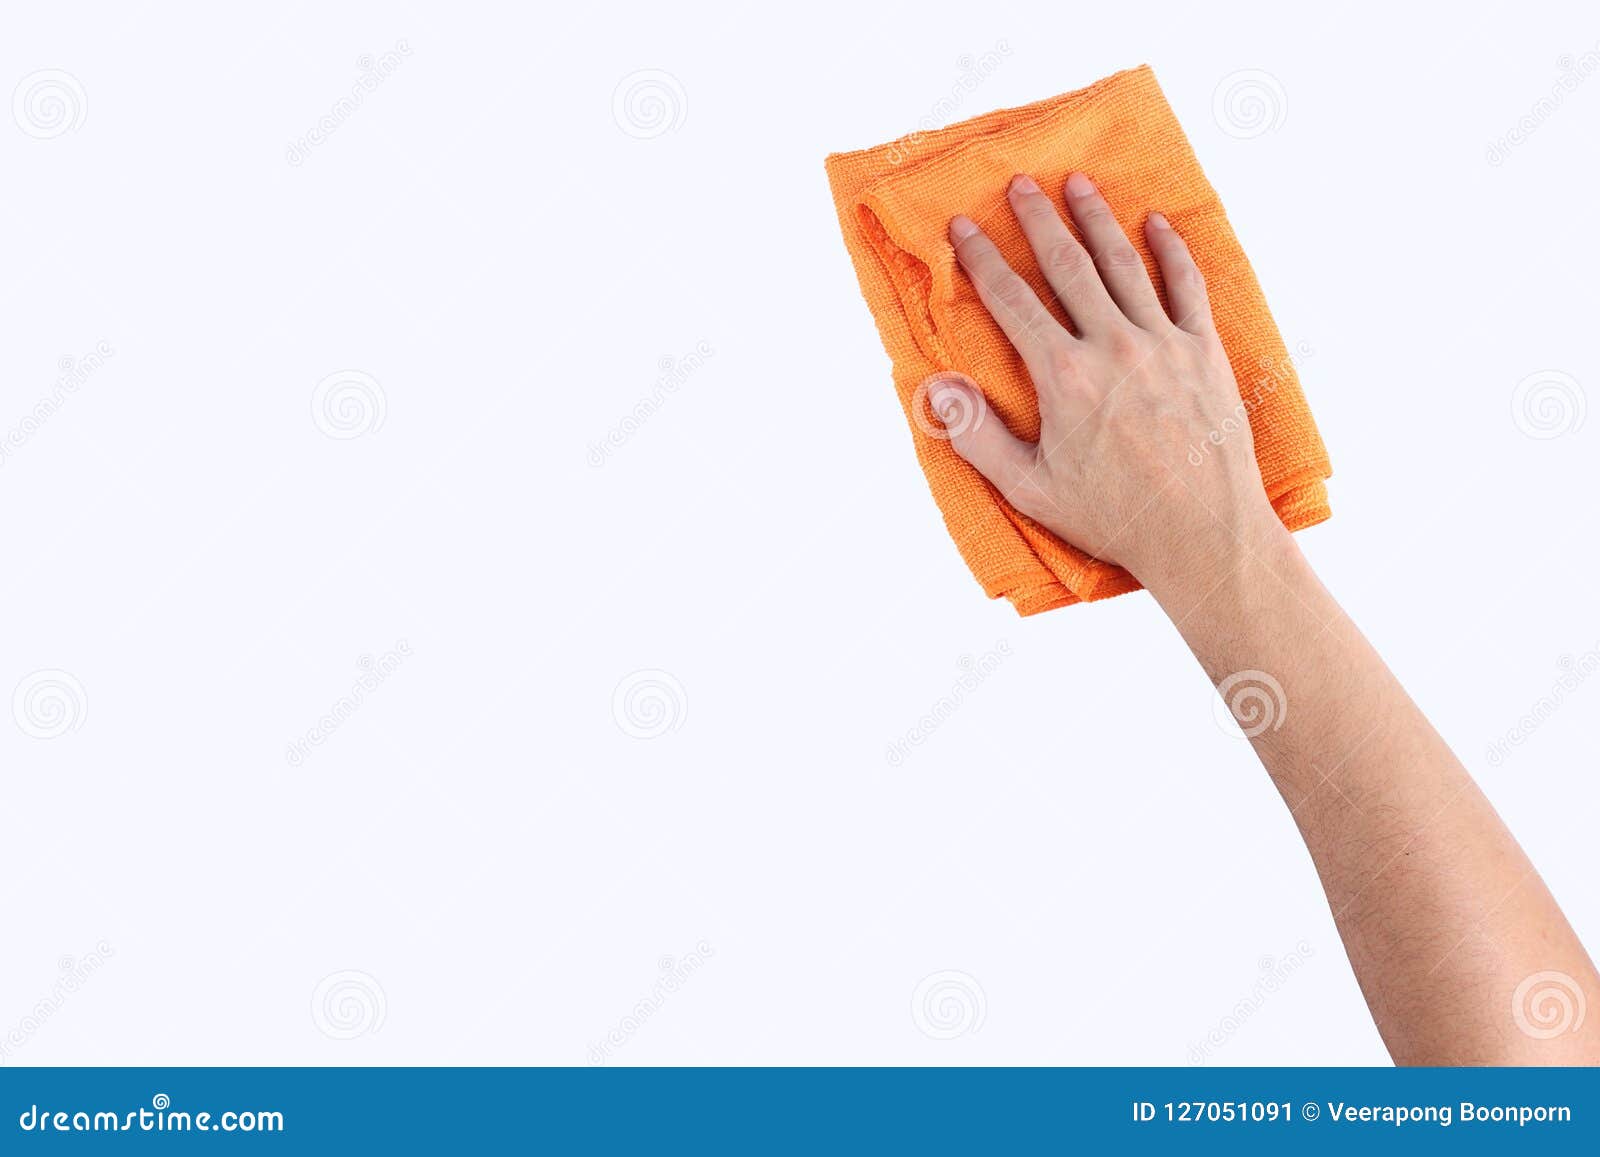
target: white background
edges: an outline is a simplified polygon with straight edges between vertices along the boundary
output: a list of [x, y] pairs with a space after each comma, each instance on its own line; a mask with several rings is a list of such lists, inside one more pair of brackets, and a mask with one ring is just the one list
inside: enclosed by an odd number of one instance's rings
[[[1249, 747], [1214, 726], [1208, 682], [1144, 594], [1025, 619], [983, 597], [948, 539], [915, 462], [881, 348], [839, 236], [822, 157], [910, 133], [958, 89], [965, 59], [1008, 46], [1002, 65], [960, 100], [957, 118], [1045, 97], [1149, 61], [1229, 210], [1291, 346], [1335, 464], [1333, 521], [1302, 536], [1305, 550], [1500, 807], [1591, 948], [1600, 942], [1594, 826], [1600, 685], [1584, 684], [1498, 768], [1485, 754], [1600, 636], [1594, 592], [1600, 424], [1565, 397], [1550, 439], [1512, 409], [1519, 381], [1555, 369], [1595, 393], [1598, 78], [1588, 77], [1495, 166], [1485, 156], [1600, 38], [1592, 6], [1575, 2], [1445, 18], [1400, 6], [812, 4], [801, 10], [670, 6], [274, 5], [243, 17], [199, 5], [158, 18], [109, 4], [17, 6], [0, 41], [0, 90], [46, 69], [69, 73], [65, 127], [0, 108], [0, 335], [0, 571], [1, 1035], [5, 1063], [582, 1063], [615, 1030], [610, 1063], [1181, 1063], [1256, 987], [1264, 965], [1309, 947], [1306, 962], [1208, 1054], [1208, 1063], [1385, 1063], [1306, 853]], [[379, 383], [383, 423], [355, 438], [330, 437], [311, 411], [318, 382], [347, 369]], [[357, 681], [360, 661], [405, 642], [412, 654], [298, 767], [284, 755]], [[639, 669], [671, 673], [665, 735], [635, 739], [618, 721], [613, 691]], [[897, 767], [885, 755], [962, 677], [961, 661], [1004, 645], [1011, 654]], [[297, 165], [285, 155], [401, 40], [410, 54]], [[701, 342], [713, 352], [597, 467], [589, 455]], [[1219, 84], [1244, 69], [1267, 72], [1265, 130], [1213, 110]], [[38, 671], [71, 675], [53, 722], [2, 707]], [[63, 371], [105, 342], [115, 353], [16, 442]], [[665, 121], [613, 107], [620, 82], [659, 69]], [[703, 942], [702, 966], [632, 1031], [623, 1018]], [[961, 971], [966, 1004], [912, 1014], [919, 981]], [[330, 1005], [325, 977], [360, 973]]]

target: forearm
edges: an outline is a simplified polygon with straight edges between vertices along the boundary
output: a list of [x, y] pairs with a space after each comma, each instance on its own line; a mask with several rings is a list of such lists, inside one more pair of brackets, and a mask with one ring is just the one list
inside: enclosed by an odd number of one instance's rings
[[[1024, 441], [1003, 421], [961, 420], [985, 410], [971, 383], [941, 377], [927, 395], [954, 448], [1019, 511], [1092, 556], [1124, 565], [1155, 594], [1214, 681], [1223, 687], [1305, 837], [1366, 999], [1392, 1055], [1401, 1062], [1600, 1062], [1600, 1015], [1578, 1015], [1592, 993], [1600, 1002], [1600, 979], [1527, 859], [1463, 768], [1317, 579], [1266, 502], [1252, 436], [1221, 437], [1248, 414], [1207, 297], [1204, 278], [1182, 239], [1159, 211], [1146, 214], [1143, 232], [1167, 293], [1164, 309], [1137, 253], [1087, 174], [1072, 173], [1062, 189], [1076, 236], [1049, 195], [1024, 173], [1006, 191], [1017, 222], [1073, 329], [1064, 329], [974, 220], [957, 215], [948, 230], [955, 255], [994, 322], [1010, 341], [1038, 389], [1038, 441]], [[1201, 468], [1183, 466], [1196, 436], [1209, 438]]]
[[1540, 1027], [1539, 993], [1524, 990], [1522, 1020], [1512, 1012], [1519, 985], [1537, 973], [1562, 973], [1569, 1000], [1600, 993], [1600, 979], [1541, 879], [1466, 771], [1312, 571], [1288, 534], [1274, 523], [1228, 530], [1209, 552], [1220, 564], [1207, 572], [1154, 578], [1148, 583], [1215, 684], [1220, 684], [1305, 838], [1356, 974], [1386, 1045], [1399, 1063], [1563, 1063], [1600, 1061], [1600, 1017], [1586, 1018], [1580, 1030], [1546, 1038], [1525, 1030]]

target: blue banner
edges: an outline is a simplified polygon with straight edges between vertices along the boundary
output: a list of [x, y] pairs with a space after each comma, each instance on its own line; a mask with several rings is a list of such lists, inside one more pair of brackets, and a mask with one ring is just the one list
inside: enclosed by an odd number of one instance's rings
[[1103, 1152], [1293, 1153], [1320, 1152], [1600, 1152], [1600, 1069], [1041, 1069], [859, 1068], [853, 1069], [157, 1068], [0, 1069], [0, 1154], [139, 1146], [276, 1149], [286, 1152], [474, 1151], [487, 1146], [514, 1152], [753, 1154]]

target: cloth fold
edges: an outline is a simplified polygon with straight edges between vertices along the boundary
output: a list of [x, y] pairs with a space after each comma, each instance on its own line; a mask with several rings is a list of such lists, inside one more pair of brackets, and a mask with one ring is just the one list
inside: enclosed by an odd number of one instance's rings
[[[1120, 567], [1091, 558], [1021, 514], [955, 453], [926, 398], [928, 378], [955, 371], [979, 383], [991, 409], [1020, 438], [1037, 441], [1040, 427], [1035, 392], [1025, 368], [959, 268], [946, 235], [950, 218], [961, 212], [979, 223], [1064, 326], [1069, 322], [1044, 280], [1006, 201], [1006, 188], [1015, 173], [1028, 173], [1060, 204], [1063, 181], [1073, 171], [1085, 171], [1096, 183], [1161, 288], [1141, 227], [1148, 211], [1159, 209], [1184, 238], [1207, 281], [1215, 321], [1240, 388], [1267, 494], [1285, 525], [1296, 531], [1330, 517], [1324, 481], [1332, 470], [1287, 351], [1250, 265], [1152, 71], [1146, 66], [1113, 75], [1085, 89], [863, 150], [829, 155], [826, 167], [844, 239], [887, 352], [921, 467], [961, 554], [989, 597], [1007, 597], [1022, 615], [1133, 591], [1140, 584]], [[1189, 465], [1200, 467], [1218, 439], [1239, 435], [1223, 423], [1188, 447]]]

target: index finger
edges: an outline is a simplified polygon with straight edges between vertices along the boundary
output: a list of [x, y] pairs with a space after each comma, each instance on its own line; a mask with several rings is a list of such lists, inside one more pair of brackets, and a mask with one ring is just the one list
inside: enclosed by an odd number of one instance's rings
[[1074, 340], [1048, 311], [1026, 281], [1012, 269], [997, 248], [969, 218], [957, 215], [950, 223], [949, 233], [958, 260], [972, 281], [985, 307], [1024, 360], [1036, 383], [1047, 367], [1044, 358], [1047, 346], [1055, 341]]

